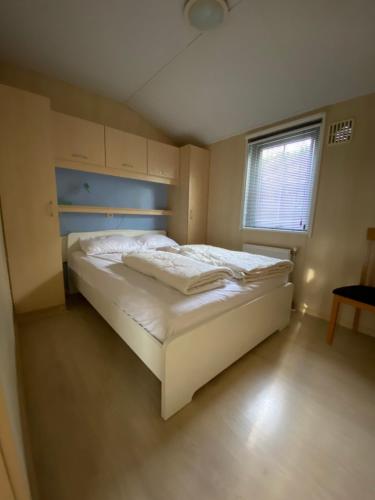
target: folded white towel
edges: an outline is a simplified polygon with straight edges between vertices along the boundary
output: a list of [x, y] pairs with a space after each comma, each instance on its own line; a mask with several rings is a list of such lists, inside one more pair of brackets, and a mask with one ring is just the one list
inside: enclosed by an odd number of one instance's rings
[[187, 295], [199, 293], [224, 286], [224, 279], [234, 276], [230, 269], [222, 266], [218, 267], [175, 253], [155, 250], [147, 250], [135, 253], [123, 254], [122, 259], [125, 265], [142, 273], [155, 278]]
[[252, 254], [245, 252], [229, 250], [208, 245], [185, 245], [168, 250], [172, 252], [177, 252], [181, 255], [194, 259], [198, 261], [217, 266], [223, 266], [231, 269], [237, 279], [241, 279], [247, 282], [252, 282], [276, 277], [282, 274], [291, 272], [293, 268], [293, 263], [288, 260], [282, 260], [260, 255]]

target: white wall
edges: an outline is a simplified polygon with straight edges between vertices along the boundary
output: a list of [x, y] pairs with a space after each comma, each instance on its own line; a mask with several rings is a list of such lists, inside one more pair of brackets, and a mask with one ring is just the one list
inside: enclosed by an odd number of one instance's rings
[[13, 319], [13, 310], [2, 230], [2, 222], [0, 217], [0, 445], [5, 465], [5, 470], [11, 484], [11, 488], [16, 500], [30, 500], [30, 495], [24, 453], [19, 405], [15, 349], [15, 335]]
[[[337, 146], [327, 146], [325, 136], [323, 148], [315, 216], [312, 236], [252, 230], [240, 230], [240, 218], [243, 174], [245, 165], [246, 147], [245, 133], [210, 145], [211, 161], [208, 224], [208, 243], [239, 249], [244, 241], [277, 246], [295, 246], [299, 248], [295, 276], [297, 306], [308, 313], [328, 319], [331, 305], [331, 290], [336, 287], [358, 282], [366, 248], [366, 228], [375, 225], [375, 150], [374, 146], [375, 114], [375, 93], [313, 111], [310, 114], [322, 111], [326, 112], [326, 124], [348, 118], [355, 118], [354, 135], [350, 143]], [[370, 315], [363, 315], [360, 330], [375, 334], [375, 318]], [[352, 323], [352, 308], [344, 308], [339, 321], [347, 327]]]

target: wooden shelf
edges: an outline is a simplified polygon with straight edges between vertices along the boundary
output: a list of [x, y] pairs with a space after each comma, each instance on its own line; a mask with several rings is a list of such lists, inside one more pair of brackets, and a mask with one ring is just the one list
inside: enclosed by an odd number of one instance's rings
[[112, 215], [116, 214], [127, 215], [143, 215], [164, 216], [168, 216], [172, 215], [172, 211], [170, 210], [144, 209], [126, 208], [96, 206], [74, 205], [58, 205], [59, 212], [64, 213], [91, 213]]
[[62, 160], [54, 159], [55, 167], [81, 171], [86, 172], [125, 178], [144, 181], [169, 185], [174, 185], [178, 184], [178, 179], [173, 179], [128, 171], [124, 169], [113, 168], [97, 166], [98, 165], [90, 165], [79, 162], [67, 160]]

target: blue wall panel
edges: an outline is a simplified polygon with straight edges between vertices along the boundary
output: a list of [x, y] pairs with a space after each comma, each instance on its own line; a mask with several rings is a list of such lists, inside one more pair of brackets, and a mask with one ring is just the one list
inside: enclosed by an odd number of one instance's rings
[[[62, 204], [85, 205], [154, 209], [168, 209], [168, 185], [84, 172], [57, 167], [56, 172], [56, 178], [58, 203]], [[116, 215], [108, 217], [102, 214], [61, 213], [60, 218], [60, 234], [64, 235], [73, 232], [113, 229], [166, 229], [167, 223], [167, 217], [161, 216]]]

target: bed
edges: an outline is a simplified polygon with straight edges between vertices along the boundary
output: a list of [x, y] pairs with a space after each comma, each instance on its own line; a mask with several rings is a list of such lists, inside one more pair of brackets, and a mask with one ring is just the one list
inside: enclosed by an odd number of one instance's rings
[[195, 392], [210, 380], [274, 332], [287, 326], [289, 322], [293, 289], [293, 285], [287, 281], [287, 275], [245, 286], [230, 280], [223, 289], [213, 290], [188, 297], [160, 282], [126, 267], [121, 262], [121, 255], [116, 254], [87, 257], [80, 249], [79, 238], [116, 234], [135, 236], [152, 232], [165, 235], [165, 231], [142, 231], [118, 230], [89, 233], [72, 233], [67, 236], [66, 249], [69, 268], [70, 287], [79, 291], [112, 327], [161, 382], [161, 415], [166, 420], [190, 402]]

